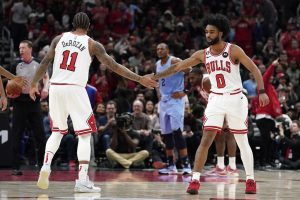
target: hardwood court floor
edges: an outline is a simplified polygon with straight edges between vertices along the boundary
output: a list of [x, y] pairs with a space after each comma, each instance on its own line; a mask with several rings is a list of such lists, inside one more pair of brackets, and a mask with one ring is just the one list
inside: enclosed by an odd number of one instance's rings
[[244, 194], [245, 185], [244, 178], [244, 172], [240, 170], [240, 178], [231, 178], [205, 177], [201, 177], [202, 184], [198, 195], [190, 195], [185, 192], [190, 178], [179, 175], [160, 176], [156, 171], [131, 171], [127, 170], [121, 171], [115, 171], [91, 169], [89, 174], [91, 179], [102, 189], [101, 194], [73, 194], [74, 184], [74, 180], [77, 176], [77, 171], [73, 170], [65, 171], [53, 171], [51, 174], [49, 190], [41, 190], [36, 187], [36, 181], [38, 177], [38, 171], [34, 170], [25, 170], [23, 176], [10, 176], [10, 170], [0, 170], [0, 200], [20, 199], [24, 200], [31, 199], [45, 200], [52, 199], [64, 199], [87, 200], [97, 199], [108, 200], [156, 200], [161, 199], [168, 200], [172, 199], [185, 200], [208, 199], [214, 200], [255, 199], [269, 200], [286, 199], [300, 199], [300, 175], [299, 171], [284, 171], [280, 170], [268, 171], [256, 171], [255, 173], [257, 184], [257, 194], [253, 195], [248, 195]]

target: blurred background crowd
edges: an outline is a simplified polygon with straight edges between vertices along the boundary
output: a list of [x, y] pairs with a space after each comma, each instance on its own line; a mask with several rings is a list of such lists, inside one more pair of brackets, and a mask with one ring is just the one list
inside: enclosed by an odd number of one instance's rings
[[[254, 152], [256, 167], [260, 169], [272, 168], [293, 169], [300, 169], [300, 47], [300, 2], [296, 0], [220, 0], [107, 0], [3, 0], [2, 36], [9, 44], [8, 48], [1, 47], [1, 64], [9, 70], [19, 55], [19, 45], [22, 40], [30, 40], [33, 44], [33, 56], [41, 60], [49, 48], [50, 42], [55, 36], [71, 29], [72, 19], [76, 12], [83, 11], [89, 15], [91, 21], [89, 36], [102, 43], [108, 54], [114, 57], [117, 61], [140, 75], [154, 72], [157, 59], [156, 48], [159, 43], [164, 42], [168, 44], [171, 54], [182, 59], [187, 58], [197, 50], [207, 47], [205, 36], [201, 23], [203, 17], [212, 13], [221, 13], [228, 17], [231, 23], [231, 29], [227, 41], [241, 46], [249, 57], [254, 61], [264, 75], [264, 79], [274, 88], [271, 106], [268, 111], [258, 108], [256, 84], [252, 75], [242, 67], [241, 74], [244, 88], [249, 100], [249, 140]], [[108, 70], [106, 66], [94, 59], [90, 68], [90, 77], [87, 89], [96, 118], [98, 130], [93, 136], [92, 144], [93, 150], [91, 164], [96, 167], [125, 167], [106, 160], [111, 148], [116, 149], [114, 127], [117, 118], [117, 125], [123, 124], [122, 120], [126, 119], [124, 123], [137, 133], [134, 137], [138, 138], [139, 144], [134, 147], [121, 138], [117, 149], [122, 153], [130, 153], [142, 151], [144, 161], [132, 167], [141, 168], [160, 168], [164, 166], [165, 159], [163, 138], [159, 134], [158, 101], [156, 91], [144, 88], [132, 81], [123, 78]], [[205, 107], [201, 102], [201, 96], [186, 76], [185, 86], [188, 99], [185, 106], [184, 133], [187, 143], [190, 160], [193, 161], [196, 150], [201, 139], [202, 129], [202, 118]], [[72, 129], [72, 123], [69, 119], [69, 134], [65, 136], [59, 153], [54, 164], [69, 169], [76, 161], [76, 137]], [[21, 147], [22, 163], [28, 165], [38, 163], [35, 150], [36, 146], [31, 136], [30, 124], [22, 136]], [[48, 99], [41, 101], [42, 114], [44, 125], [45, 137], [51, 133], [48, 112]], [[215, 163], [214, 146], [210, 150], [209, 163]], [[279, 63], [271, 69], [270, 64], [279, 57]], [[268, 128], [264, 127], [262, 119], [270, 120]], [[131, 113], [130, 118], [123, 113]], [[203, 70], [203, 66], [196, 66]], [[13, 101], [10, 108], [13, 109]], [[51, 67], [49, 73], [51, 78]]]

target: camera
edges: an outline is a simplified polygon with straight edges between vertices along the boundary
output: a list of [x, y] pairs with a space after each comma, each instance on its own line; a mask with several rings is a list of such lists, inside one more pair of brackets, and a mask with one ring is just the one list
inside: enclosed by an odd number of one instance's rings
[[160, 135], [161, 134], [161, 130], [159, 129], [152, 129], [152, 134], [155, 134]]
[[130, 113], [129, 113], [125, 112], [127, 113], [123, 113], [116, 115], [116, 125], [117, 127], [122, 129], [126, 129], [130, 128], [131, 124], [132, 126], [133, 119], [133, 115]]

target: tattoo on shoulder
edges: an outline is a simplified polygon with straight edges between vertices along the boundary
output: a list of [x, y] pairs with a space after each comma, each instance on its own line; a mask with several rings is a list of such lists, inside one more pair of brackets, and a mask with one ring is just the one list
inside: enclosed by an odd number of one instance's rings
[[100, 43], [95, 41], [94, 40], [93, 45], [92, 51], [93, 55], [100, 56], [101, 56], [106, 53], [104, 46]]
[[50, 48], [52, 48], [54, 50], [56, 46], [60, 39], [61, 39], [62, 35], [59, 35], [55, 37], [52, 42]]

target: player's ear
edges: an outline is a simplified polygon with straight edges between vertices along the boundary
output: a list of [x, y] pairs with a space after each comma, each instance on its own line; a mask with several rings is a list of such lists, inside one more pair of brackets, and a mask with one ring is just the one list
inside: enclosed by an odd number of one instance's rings
[[223, 32], [220, 31], [219, 33], [220, 33], [221, 38], [223, 38]]

